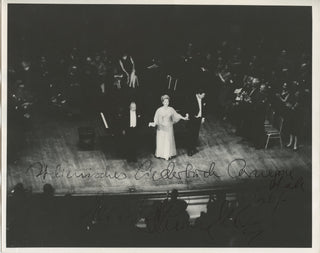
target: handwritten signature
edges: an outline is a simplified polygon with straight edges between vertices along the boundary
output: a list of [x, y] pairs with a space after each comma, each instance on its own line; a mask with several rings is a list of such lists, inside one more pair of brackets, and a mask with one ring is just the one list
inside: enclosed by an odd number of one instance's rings
[[[213, 178], [216, 180], [220, 180], [224, 176], [234, 180], [245, 179], [252, 179], [256, 178], [265, 179], [269, 179], [269, 189], [271, 190], [275, 188], [304, 188], [304, 181], [302, 177], [295, 178], [294, 174], [294, 170], [288, 169], [249, 169], [245, 160], [239, 158], [233, 160], [229, 163], [224, 171], [222, 170], [217, 171], [215, 162], [209, 163], [206, 169], [202, 169], [196, 168], [193, 164], [189, 163], [183, 168], [178, 168], [176, 163], [173, 161], [168, 163], [167, 168], [161, 169], [155, 168], [151, 160], [147, 160], [140, 164], [138, 168], [133, 173], [133, 179], [138, 181], [140, 180], [151, 179], [152, 181], [169, 180], [181, 180], [203, 178]], [[26, 173], [32, 173], [37, 178], [45, 180], [49, 177], [54, 178], [65, 178], [69, 179], [73, 178], [77, 178], [85, 180], [92, 179], [106, 179], [122, 181], [130, 177], [125, 171], [113, 171], [108, 167], [101, 171], [90, 168], [82, 170], [64, 169], [61, 164], [56, 165], [55, 167], [51, 168], [45, 163], [41, 162], [35, 162], [27, 168]]]
[[144, 178], [150, 178], [154, 181], [158, 181], [162, 179], [176, 179], [180, 180], [184, 179], [193, 178], [203, 177], [204, 178], [215, 177], [216, 179], [220, 179], [220, 175], [215, 170], [215, 162], [212, 162], [209, 166], [207, 170], [201, 170], [196, 168], [189, 162], [183, 170], [177, 170], [175, 162], [169, 162], [168, 166], [164, 169], [159, 171], [155, 170], [152, 166], [152, 160], [147, 160], [140, 166], [136, 172], [134, 177], [136, 180], [140, 180]]
[[90, 179], [94, 178], [95, 179], [101, 179], [106, 178], [118, 180], [123, 180], [127, 178], [127, 176], [125, 172], [117, 172], [119, 171], [111, 172], [110, 173], [109, 168], [107, 168], [103, 171], [94, 171], [90, 168], [84, 171], [68, 170], [64, 169], [59, 163], [53, 170], [50, 170], [47, 164], [39, 162], [37, 162], [32, 164], [27, 168], [26, 173], [33, 172], [36, 178], [41, 178], [45, 181], [49, 176], [52, 178], [62, 178], [64, 177], [69, 179], [73, 178]]
[[[179, 168], [175, 162], [169, 162], [166, 168], [160, 170], [156, 168], [151, 160], [147, 160], [140, 164], [134, 172], [132, 178], [138, 181], [148, 179], [153, 181], [168, 180], [178, 180], [202, 178], [213, 178], [219, 180], [224, 176], [234, 180], [249, 179], [266, 179], [269, 184], [264, 195], [255, 195], [254, 200], [234, 206], [230, 206], [230, 202], [225, 200], [219, 203], [216, 207], [215, 217], [211, 217], [206, 221], [202, 227], [214, 241], [219, 235], [221, 227], [232, 227], [238, 231], [249, 245], [262, 236], [268, 227], [268, 223], [279, 207], [282, 203], [287, 201], [287, 196], [288, 190], [294, 190], [298, 189], [304, 191], [304, 177], [294, 174], [294, 170], [290, 169], [269, 169], [265, 170], [248, 168], [246, 161], [239, 158], [230, 162], [224, 170], [216, 170], [216, 162], [209, 163], [207, 169], [199, 169], [189, 162], [183, 169]], [[31, 173], [36, 177], [45, 180], [49, 178], [63, 178], [95, 179], [126, 180], [129, 176], [125, 171], [111, 171], [109, 166], [102, 171], [95, 170], [90, 168], [82, 171], [68, 169], [64, 168], [59, 164], [51, 168], [45, 163], [39, 162], [35, 162], [26, 169], [26, 173]], [[175, 230], [179, 231], [188, 227], [188, 215], [185, 208], [180, 208], [173, 212], [172, 206], [162, 202], [151, 216], [145, 217], [148, 224], [148, 232], [163, 232], [167, 230]], [[102, 198], [98, 197], [93, 209], [84, 215], [85, 220], [93, 224], [104, 217], [110, 217], [110, 211], [107, 207]], [[135, 215], [132, 215], [132, 220], [128, 221], [131, 224], [135, 223]], [[181, 216], [186, 218], [181, 220]]]

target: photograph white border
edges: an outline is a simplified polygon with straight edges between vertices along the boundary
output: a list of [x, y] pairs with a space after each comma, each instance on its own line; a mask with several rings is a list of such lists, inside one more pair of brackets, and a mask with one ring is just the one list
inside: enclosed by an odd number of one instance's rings
[[[320, 177], [320, 161], [319, 157], [320, 153], [320, 127], [319, 123], [320, 107], [320, 81], [319, 74], [320, 70], [319, 59], [319, 47], [320, 43], [319, 36], [320, 26], [319, 28], [320, 18], [319, 11], [320, 1], [316, 0], [235, 0], [190, 0], [186, 1], [178, 0], [174, 0], [170, 1], [166, 0], [133, 0], [129, 1], [121, 0], [49, 0], [38, 0], [34, 1], [22, 0], [2, 0], [1, 7], [1, 73], [2, 77], [1, 92], [1, 147], [1, 229], [1, 252], [8, 252], [87, 252], [161, 252], [169, 250], [176, 252], [192, 252], [200, 250], [204, 253], [209, 252], [275, 252], [320, 252], [319, 243], [319, 233], [320, 225], [319, 221], [320, 205], [319, 199], [320, 191], [319, 187]], [[6, 163], [7, 153], [6, 155], [7, 138], [6, 134], [7, 120], [7, 4], [132, 4], [179, 5], [247, 5], [272, 6], [312, 6], [312, 36], [313, 40], [312, 51], [312, 130], [312, 229], [312, 248], [199, 248], [118, 248], [6, 248], [6, 236], [5, 232], [6, 224], [6, 181], [7, 183]]]

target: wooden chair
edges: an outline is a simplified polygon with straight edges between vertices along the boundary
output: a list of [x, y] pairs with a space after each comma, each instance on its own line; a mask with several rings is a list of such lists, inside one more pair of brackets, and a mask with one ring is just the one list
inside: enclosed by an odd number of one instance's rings
[[271, 104], [269, 104], [267, 109], [265, 121], [264, 123], [265, 129], [268, 128], [272, 128], [273, 126], [275, 114], [275, 111], [272, 109]]
[[283, 145], [281, 136], [284, 119], [280, 116], [276, 119], [273, 119], [272, 125], [265, 125], [265, 131], [267, 136], [267, 140], [265, 145], [265, 149], [267, 149], [270, 139], [278, 139], [280, 143], [281, 149]]

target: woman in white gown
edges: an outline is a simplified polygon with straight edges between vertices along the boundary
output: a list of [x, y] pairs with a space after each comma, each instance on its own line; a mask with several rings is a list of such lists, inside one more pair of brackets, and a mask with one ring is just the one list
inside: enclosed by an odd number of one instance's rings
[[178, 113], [177, 113], [173, 107], [169, 107], [169, 101], [170, 99], [168, 95], [162, 95], [161, 99], [163, 106], [157, 109], [154, 118], [154, 122], [149, 123], [149, 126], [157, 127], [156, 142], [156, 149], [155, 156], [158, 158], [163, 158], [167, 160], [176, 155], [176, 148], [174, 136], [173, 124], [178, 122], [181, 119], [188, 120], [187, 114], [185, 118]]

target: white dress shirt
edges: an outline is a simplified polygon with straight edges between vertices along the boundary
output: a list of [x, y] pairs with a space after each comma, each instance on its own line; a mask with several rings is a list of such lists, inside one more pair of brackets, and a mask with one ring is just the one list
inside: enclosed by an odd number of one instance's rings
[[202, 99], [200, 98], [196, 95], [196, 96], [198, 103], [199, 108], [199, 112], [196, 117], [197, 118], [203, 117], [202, 116]]
[[136, 115], [136, 111], [134, 111], [130, 110], [130, 127], [136, 127], [137, 119]]

